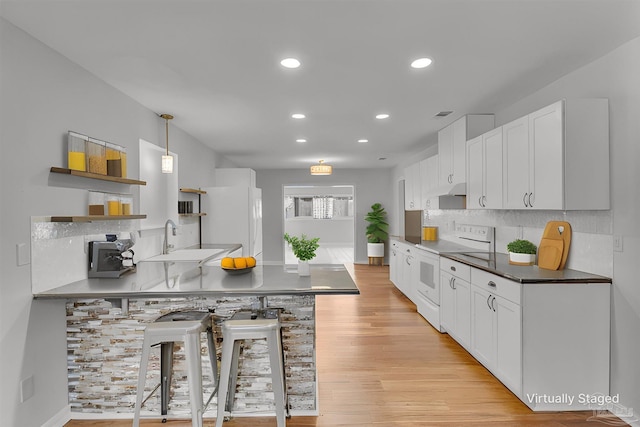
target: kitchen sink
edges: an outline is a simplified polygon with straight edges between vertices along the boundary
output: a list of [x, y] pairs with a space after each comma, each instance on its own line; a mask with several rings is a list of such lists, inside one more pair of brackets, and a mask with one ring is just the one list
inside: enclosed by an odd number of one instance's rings
[[151, 257], [139, 262], [197, 262], [202, 263], [212, 259], [220, 255], [226, 251], [223, 249], [180, 249], [166, 254], [162, 254]]

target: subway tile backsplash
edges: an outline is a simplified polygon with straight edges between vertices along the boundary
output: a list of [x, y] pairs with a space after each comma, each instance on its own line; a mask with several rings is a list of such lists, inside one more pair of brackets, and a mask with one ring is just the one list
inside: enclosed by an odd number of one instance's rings
[[455, 231], [450, 226], [461, 223], [491, 226], [496, 227], [496, 252], [507, 253], [506, 247], [507, 243], [517, 238], [523, 238], [531, 241], [537, 245], [540, 241], [547, 222], [555, 220], [566, 221], [570, 223], [572, 228], [572, 240], [569, 257], [567, 261], [567, 268], [603, 275], [609, 277], [613, 276], [612, 233], [612, 216], [610, 211], [538, 211], [516, 210], [430, 210], [424, 212], [423, 224], [439, 227], [440, 237], [450, 235]]

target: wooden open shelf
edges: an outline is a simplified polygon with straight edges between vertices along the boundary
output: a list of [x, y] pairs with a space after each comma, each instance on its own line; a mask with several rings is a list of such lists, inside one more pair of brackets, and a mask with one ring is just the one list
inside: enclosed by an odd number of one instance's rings
[[180, 188], [180, 192], [186, 193], [203, 194], [207, 194], [206, 191], [198, 189], [186, 188]]
[[51, 222], [82, 222], [105, 221], [129, 220], [138, 219], [145, 219], [148, 215], [110, 215], [112, 216], [104, 215], [88, 215], [84, 216], [51, 216]]
[[82, 177], [87, 178], [120, 183], [124, 184], [137, 185], [146, 185], [145, 181], [131, 179], [98, 174], [87, 172], [80, 171], [57, 167], [51, 167], [50, 172], [53, 173], [64, 174]]

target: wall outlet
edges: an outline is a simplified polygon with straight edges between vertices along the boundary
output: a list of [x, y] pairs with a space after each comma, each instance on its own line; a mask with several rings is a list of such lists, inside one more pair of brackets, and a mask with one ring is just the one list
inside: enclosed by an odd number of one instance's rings
[[22, 403], [32, 397], [35, 393], [35, 387], [34, 376], [30, 376], [20, 382], [20, 402]]
[[613, 250], [617, 252], [623, 252], [623, 236], [619, 235], [614, 235], [613, 238]]

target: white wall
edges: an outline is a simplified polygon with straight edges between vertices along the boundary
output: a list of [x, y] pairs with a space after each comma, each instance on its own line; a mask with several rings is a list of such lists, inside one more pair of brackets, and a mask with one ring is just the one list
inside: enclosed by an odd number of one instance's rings
[[392, 205], [391, 188], [391, 169], [341, 169], [334, 165], [333, 176], [310, 176], [308, 169], [298, 170], [257, 170], [257, 187], [262, 188], [263, 208], [263, 258], [265, 263], [283, 263], [283, 196], [284, 186], [297, 185], [354, 185], [355, 210], [355, 251], [354, 259], [356, 263], [367, 263], [365, 228], [367, 223], [363, 219], [373, 203], [380, 202], [386, 209]]
[[[638, 256], [633, 249], [639, 245], [640, 227], [638, 216], [640, 209], [640, 171], [638, 167], [640, 155], [640, 37], [625, 44], [601, 58], [569, 74], [533, 94], [524, 94], [519, 101], [501, 111], [496, 112], [496, 126], [501, 125], [564, 98], [602, 97], [610, 99], [611, 211], [589, 212], [582, 211], [572, 212], [549, 211], [533, 213], [518, 211], [429, 211], [430, 220], [443, 226], [445, 232], [450, 219], [471, 223], [497, 226], [499, 240], [506, 241], [521, 225], [524, 229], [525, 237], [535, 242], [539, 237], [546, 221], [554, 219], [568, 219], [578, 238], [572, 242], [569, 267], [613, 277], [612, 300], [611, 377], [611, 394], [620, 394], [620, 404], [627, 408], [635, 408], [636, 420], [640, 415], [640, 322], [640, 287], [638, 283]], [[623, 236], [623, 252], [613, 252], [612, 235]], [[393, 170], [393, 180], [397, 181], [403, 174], [402, 166]], [[398, 216], [394, 216], [394, 230], [401, 234]], [[433, 154], [429, 152], [412, 160], [416, 162]], [[398, 191], [394, 185], [394, 200], [398, 199]]]
[[[113, 184], [78, 180], [49, 173], [50, 166], [66, 166], [66, 132], [72, 130], [126, 146], [128, 153], [128, 176], [138, 178], [138, 142], [140, 138], [164, 145], [164, 121], [153, 112], [140, 105], [4, 20], [0, 18], [0, 138], [2, 142], [0, 216], [1, 253], [0, 296], [0, 404], [1, 424], [9, 426], [40, 426], [66, 409], [67, 404], [66, 353], [66, 326], [64, 301], [34, 301], [31, 296], [30, 265], [16, 265], [16, 244], [25, 244], [28, 250], [30, 239], [30, 217], [69, 214], [85, 214], [87, 201], [86, 188], [104, 187]], [[172, 126], [170, 133], [171, 147], [190, 167], [180, 168], [179, 185], [193, 187], [213, 185], [213, 167], [225, 165], [234, 166], [177, 128]], [[33, 377], [34, 395], [23, 403], [18, 399], [21, 381]], [[131, 190], [138, 204], [138, 192], [134, 185]]]
[[623, 252], [613, 252], [612, 335], [611, 346], [611, 394], [620, 394], [620, 403], [628, 408], [635, 408], [636, 417], [640, 417], [640, 296], [638, 282], [638, 256], [635, 250], [640, 244], [640, 226], [638, 213], [640, 209], [640, 169], [638, 165], [640, 154], [640, 39], [637, 38], [584, 67], [569, 74], [539, 91], [523, 99], [505, 111], [498, 112], [497, 117], [499, 125], [560, 98], [595, 97], [609, 98], [610, 105], [611, 201], [612, 202], [613, 234], [623, 236]]

